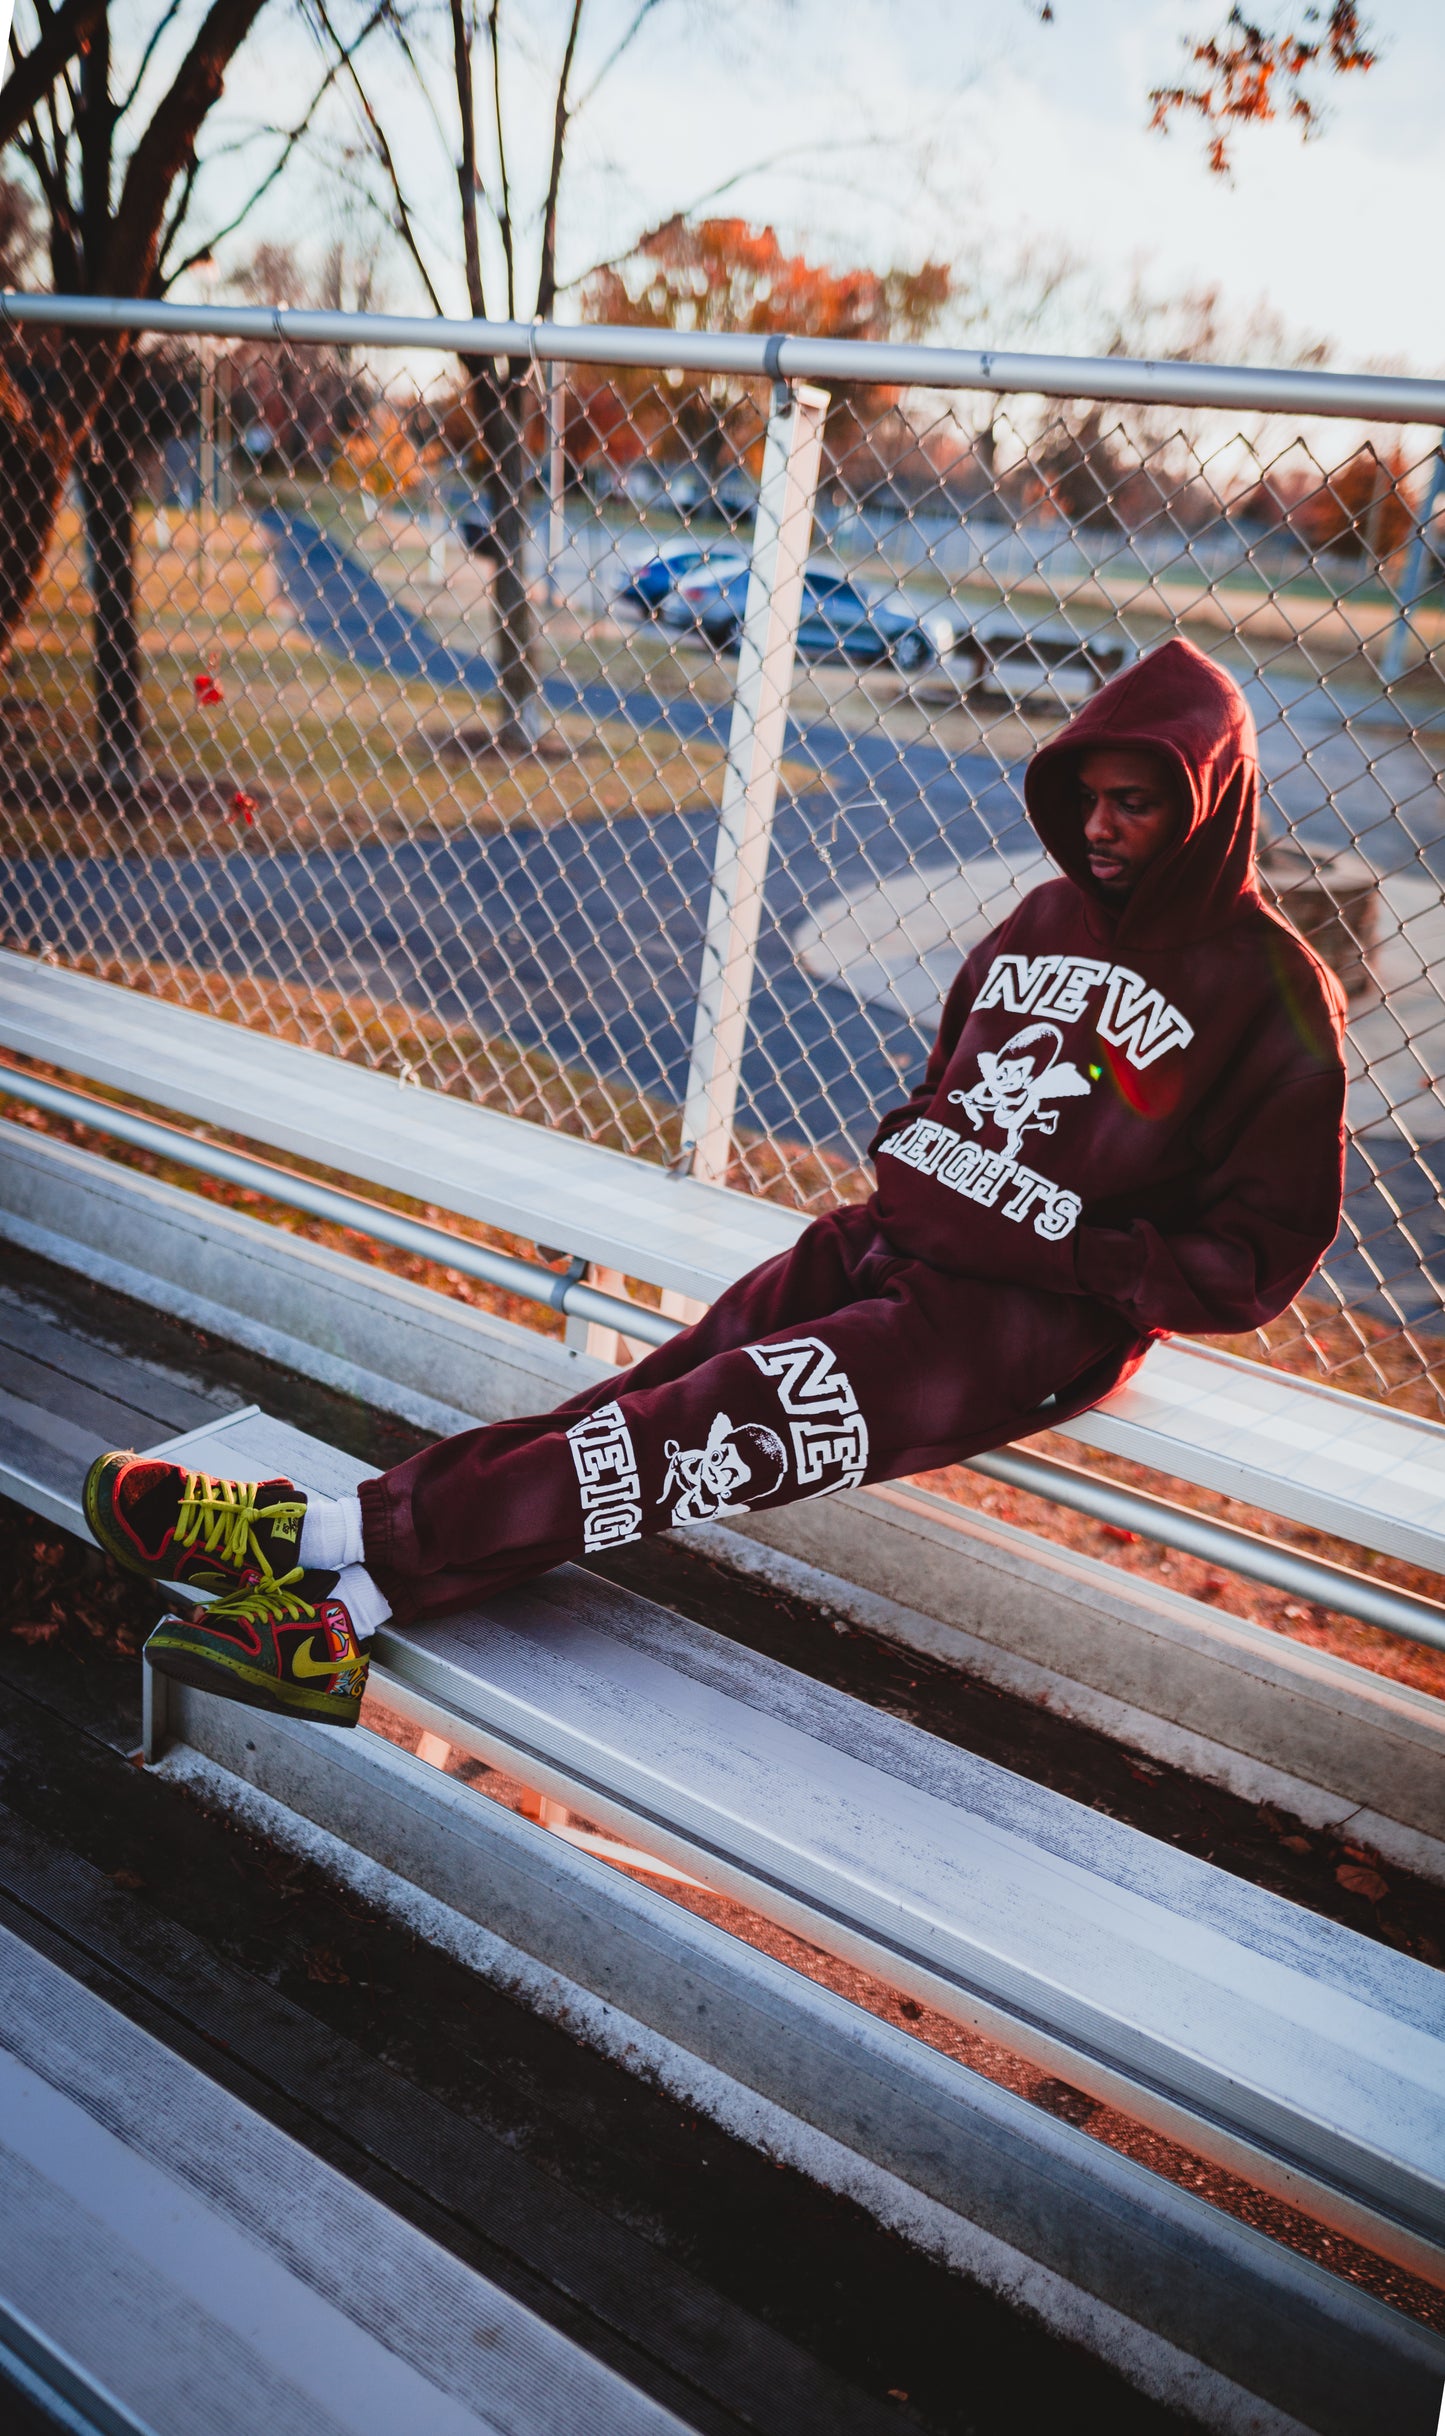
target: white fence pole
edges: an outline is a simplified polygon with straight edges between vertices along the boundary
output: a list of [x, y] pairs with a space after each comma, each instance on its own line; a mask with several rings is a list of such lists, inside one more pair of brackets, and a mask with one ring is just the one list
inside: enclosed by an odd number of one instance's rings
[[810, 545], [828, 393], [799, 383], [790, 389], [778, 385], [768, 425], [703, 953], [683, 1125], [683, 1159], [699, 1179], [721, 1182], [727, 1173], [752, 990], [757, 942], [785, 734], [806, 561]]
[[564, 500], [565, 480], [565, 430], [567, 366], [556, 359], [548, 364], [546, 381], [547, 509], [547, 600], [554, 607], [561, 600], [558, 571], [566, 540]]
[[1411, 631], [1411, 613], [1423, 593], [1430, 588], [1427, 563], [1433, 522], [1445, 496], [1445, 433], [1442, 433], [1402, 571], [1397, 611], [1388, 634], [1380, 663], [1380, 674], [1386, 684], [1395, 684], [1403, 673], [1407, 644]]

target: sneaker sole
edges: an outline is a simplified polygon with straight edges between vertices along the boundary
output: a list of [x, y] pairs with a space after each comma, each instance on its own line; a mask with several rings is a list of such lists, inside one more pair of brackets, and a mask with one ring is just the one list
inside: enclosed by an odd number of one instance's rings
[[302, 1691], [282, 1693], [273, 1678], [241, 1661], [205, 1653], [188, 1640], [162, 1638], [163, 1626], [144, 1645], [143, 1657], [154, 1670], [186, 1685], [267, 1712], [342, 1728], [354, 1728], [359, 1722], [361, 1702], [341, 1695]]

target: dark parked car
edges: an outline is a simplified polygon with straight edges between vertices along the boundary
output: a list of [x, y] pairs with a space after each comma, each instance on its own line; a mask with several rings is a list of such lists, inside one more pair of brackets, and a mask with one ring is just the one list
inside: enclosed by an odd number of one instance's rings
[[746, 584], [747, 554], [725, 543], [711, 544], [684, 537], [660, 544], [649, 556], [632, 567], [616, 597], [618, 606], [646, 616], [664, 615], [681, 579], [710, 571], [717, 576], [739, 572]]
[[[955, 623], [948, 610], [919, 609], [899, 592], [875, 590], [847, 577], [823, 570], [809, 570], [804, 578], [804, 594], [797, 640], [799, 650], [807, 656], [841, 658], [868, 664], [888, 663], [910, 673], [934, 661], [955, 647]], [[690, 626], [721, 650], [735, 648], [741, 635], [747, 591], [746, 567], [719, 578], [703, 571], [678, 582], [676, 606], [663, 610], [668, 623]]]

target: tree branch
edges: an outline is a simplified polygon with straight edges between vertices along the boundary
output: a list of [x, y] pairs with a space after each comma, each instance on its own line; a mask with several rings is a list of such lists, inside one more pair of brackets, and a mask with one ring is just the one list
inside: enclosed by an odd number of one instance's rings
[[334, 47], [363, 114], [376, 156], [384, 172], [392, 195], [395, 217], [394, 225], [412, 259], [434, 313], [441, 318], [444, 309], [417, 240], [408, 206], [386, 133], [363, 85], [354, 59], [333, 26], [324, 0], [314, 0], [318, 21]]
[[[184, 223], [195, 181], [194, 167], [187, 178], [182, 205], [173, 214], [158, 248], [159, 294], [163, 294], [197, 262], [205, 259], [245, 222], [267, 191], [276, 183], [309, 130], [321, 102], [347, 62], [339, 57], [327, 70], [302, 115], [288, 131], [268, 130], [271, 134], [282, 133], [282, 148], [273, 164], [234, 216], [194, 249], [183, 262], [170, 269], [166, 268], [169, 250]], [[350, 46], [347, 58], [353, 55], [388, 14], [390, 0], [382, 0]]]
[[69, 63], [84, 46], [106, 13], [107, 0], [65, 0], [65, 4], [49, 19], [34, 50], [16, 57], [5, 84], [0, 89], [0, 147], [11, 144]]
[[572, 12], [556, 91], [551, 159], [542, 217], [540, 262], [536, 311], [544, 319], [550, 317], [556, 301], [556, 216], [570, 112], [567, 94], [586, 0], [573, 0]]
[[73, 292], [80, 286], [80, 268], [71, 219], [68, 188], [63, 172], [47, 150], [34, 118], [17, 139], [35, 174], [50, 213], [49, 245], [52, 280], [58, 291]]
[[1148, 97], [1153, 107], [1150, 130], [1166, 132], [1172, 117], [1185, 111], [1197, 114], [1208, 134], [1207, 160], [1213, 174], [1229, 176], [1229, 142], [1240, 125], [1268, 123], [1278, 117], [1277, 93], [1288, 93], [1287, 112], [1307, 139], [1317, 131], [1323, 114], [1306, 89], [1305, 79], [1317, 68], [1336, 75], [1369, 72], [1377, 63], [1377, 54], [1366, 47], [1360, 9], [1349, 0], [1334, 0], [1326, 20], [1316, 7], [1303, 10], [1301, 29], [1269, 33], [1232, 5], [1221, 34], [1205, 42], [1186, 42], [1191, 66], [1204, 72], [1200, 83], [1153, 89]]
[[231, 60], [250, 31], [266, 0], [214, 0], [186, 57], [131, 156], [116, 209], [107, 261], [98, 267], [106, 290], [121, 295], [142, 294], [148, 289], [157, 261], [157, 242], [172, 188], [192, 155], [201, 125], [220, 95]]
[[510, 182], [507, 164], [501, 92], [500, 49], [500, 0], [492, 0], [488, 21], [492, 66], [492, 90], [499, 179], [499, 205], [496, 216], [505, 262], [508, 318], [516, 317], [515, 271]]
[[166, 258], [190, 210], [200, 165], [193, 156], [180, 183], [179, 194], [158, 241], [156, 252], [156, 271], [153, 281], [153, 290], [158, 295], [164, 295], [174, 279], [196, 262], [206, 258], [209, 248], [198, 248], [187, 262], [167, 277], [163, 274]]
[[472, 55], [473, 30], [466, 17], [465, 0], [451, 0], [454, 64], [461, 132], [461, 156], [457, 169], [469, 308], [474, 317], [486, 319], [477, 215], [478, 171]]
[[[818, 139], [802, 144], [782, 147], [747, 164], [709, 188], [694, 195], [689, 202], [667, 216], [669, 220], [685, 221], [753, 176], [789, 162], [839, 153], [887, 150], [893, 139], [886, 135], [863, 138]], [[611, 257], [598, 261], [558, 285], [556, 293], [567, 294], [598, 273], [616, 268], [633, 258], [641, 241], [639, 237]]]
[[598, 69], [591, 82], [575, 104], [572, 116], [579, 116], [589, 105], [637, 36], [646, 20], [663, 0], [640, 0], [631, 22], [610, 53]]
[[124, 99], [117, 107], [117, 120], [123, 118], [132, 106], [138, 94], [152, 60], [164, 36], [181, 12], [184, 0], [169, 0], [169, 4], [158, 19], [144, 48], [129, 90]]

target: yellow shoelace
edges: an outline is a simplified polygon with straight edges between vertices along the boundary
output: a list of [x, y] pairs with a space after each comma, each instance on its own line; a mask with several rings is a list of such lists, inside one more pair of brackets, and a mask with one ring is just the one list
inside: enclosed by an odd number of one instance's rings
[[200, 1550], [237, 1566], [252, 1558], [268, 1576], [272, 1570], [255, 1537], [256, 1522], [290, 1518], [299, 1520], [306, 1510], [304, 1501], [278, 1501], [262, 1509], [257, 1504], [260, 1483], [217, 1480], [206, 1474], [188, 1471], [175, 1534], [177, 1544]]
[[243, 1618], [250, 1622], [291, 1623], [312, 1620], [316, 1614], [316, 1607], [288, 1586], [304, 1577], [300, 1566], [280, 1578], [272, 1576], [264, 1581], [237, 1589], [213, 1601], [205, 1611], [202, 1620], [215, 1615]]

